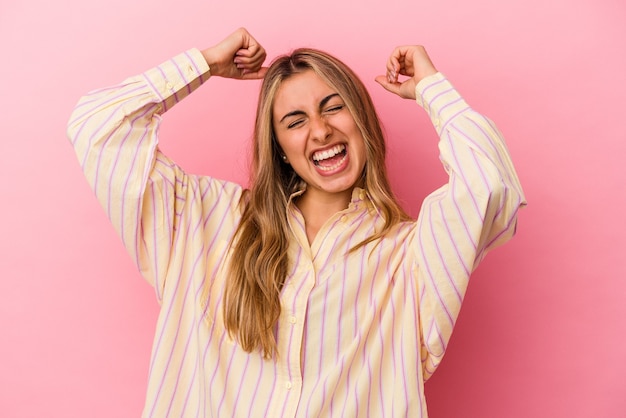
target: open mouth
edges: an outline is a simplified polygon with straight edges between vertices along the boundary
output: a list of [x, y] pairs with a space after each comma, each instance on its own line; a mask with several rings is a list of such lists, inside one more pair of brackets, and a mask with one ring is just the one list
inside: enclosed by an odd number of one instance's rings
[[319, 151], [313, 154], [312, 159], [315, 166], [319, 169], [326, 171], [330, 171], [335, 169], [339, 167], [344, 161], [346, 157], [347, 153], [345, 144], [339, 144], [331, 148], [323, 151]]

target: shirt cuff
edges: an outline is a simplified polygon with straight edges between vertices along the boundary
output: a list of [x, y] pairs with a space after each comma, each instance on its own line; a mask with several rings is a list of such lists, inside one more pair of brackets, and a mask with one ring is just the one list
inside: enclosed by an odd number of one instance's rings
[[438, 72], [421, 80], [416, 87], [416, 101], [428, 114], [438, 134], [441, 135], [445, 128], [454, 118], [470, 108], [469, 106], [443, 74]]
[[147, 84], [153, 92], [165, 105], [165, 110], [169, 109], [196, 89], [206, 81], [210, 76], [210, 69], [204, 58], [198, 49], [193, 48], [145, 72], [143, 76]]

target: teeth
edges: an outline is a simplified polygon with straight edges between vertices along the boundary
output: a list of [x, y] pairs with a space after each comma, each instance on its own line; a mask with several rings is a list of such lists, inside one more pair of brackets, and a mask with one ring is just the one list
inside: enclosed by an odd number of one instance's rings
[[345, 155], [342, 159], [335, 164], [331, 166], [326, 166], [316, 165], [317, 168], [323, 171], [331, 171], [335, 169], [341, 165], [344, 161], [346, 157]]
[[342, 145], [337, 145], [334, 147], [330, 149], [324, 151], [316, 152], [312, 157], [314, 161], [319, 161], [333, 157], [338, 154], [344, 151], [345, 149], [345, 145], [341, 144]]

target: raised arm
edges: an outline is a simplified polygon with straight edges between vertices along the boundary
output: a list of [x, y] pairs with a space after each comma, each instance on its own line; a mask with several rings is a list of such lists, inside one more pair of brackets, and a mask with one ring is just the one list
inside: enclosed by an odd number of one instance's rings
[[[387, 90], [404, 98], [413, 99], [426, 110], [440, 138], [439, 144], [440, 158], [449, 177], [448, 182], [425, 199], [420, 212], [414, 241], [418, 286], [420, 290], [419, 312], [422, 338], [424, 375], [428, 379], [440, 362], [452, 332], [471, 274], [488, 251], [510, 239], [515, 231], [518, 209], [526, 203], [523, 192], [503, 138], [492, 121], [471, 109], [447, 79], [436, 70], [422, 46], [408, 46], [396, 48], [387, 62], [387, 74], [376, 79]], [[409, 77], [400, 82], [399, 75]]]
[[[266, 52], [245, 29], [239, 29], [217, 44], [202, 51], [193, 49], [183, 53], [142, 74], [127, 79], [118, 85], [90, 92], [79, 100], [70, 118], [67, 133], [86, 177], [89, 183], [132, 257], [148, 281], [155, 285], [159, 298], [170, 257], [171, 249], [181, 215], [195, 213], [202, 215], [206, 194], [238, 193], [237, 189], [222, 182], [200, 184], [199, 178], [187, 175], [158, 149], [158, 130], [161, 120], [161, 115], [194, 91], [212, 75], [240, 79], [253, 79], [263, 77], [265, 70], [262, 66]], [[189, 205], [196, 206], [195, 210], [189, 210]]]

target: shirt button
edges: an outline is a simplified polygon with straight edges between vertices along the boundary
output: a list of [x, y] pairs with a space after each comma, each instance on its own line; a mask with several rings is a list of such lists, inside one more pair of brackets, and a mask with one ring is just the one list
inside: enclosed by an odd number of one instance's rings
[[360, 191], [359, 195], [360, 199], [363, 199], [361, 200], [365, 199], [366, 194], [365, 191], [361, 190], [363, 191]]
[[169, 82], [167, 82], [165, 86], [167, 88], [165, 89], [171, 90], [173, 89], [173, 85]]
[[292, 383], [290, 382], [286, 382], [285, 387], [288, 391], [289, 390], [292, 388]]
[[341, 222], [346, 223], [347, 221], [347, 217], [348, 216], [344, 215], [340, 218]]
[[296, 317], [294, 316], [289, 316], [289, 321], [291, 324], [295, 324], [296, 322]]

